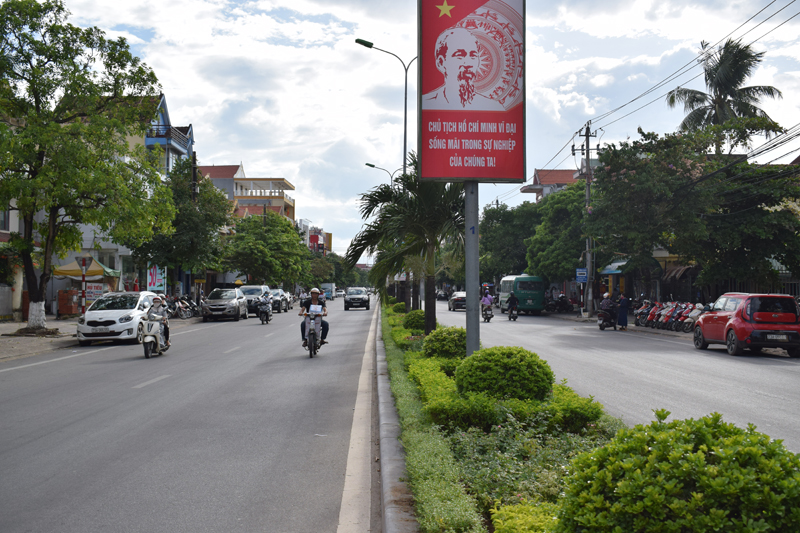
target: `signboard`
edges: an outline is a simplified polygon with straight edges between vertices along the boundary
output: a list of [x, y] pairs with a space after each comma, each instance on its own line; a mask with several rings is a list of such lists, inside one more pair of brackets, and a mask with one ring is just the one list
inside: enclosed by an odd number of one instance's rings
[[108, 284], [100, 283], [86, 282], [86, 291], [85, 296], [87, 305], [91, 302], [93, 302], [99, 298], [103, 293], [108, 291]]
[[419, 118], [418, 131], [420, 162], [420, 178], [432, 180], [519, 183], [525, 181], [525, 11], [524, 0], [419, 0], [419, 69], [420, 87], [418, 99]]
[[584, 268], [576, 268], [576, 282], [579, 283], [588, 283], [588, 269]]
[[164, 269], [152, 264], [149, 264], [147, 272], [147, 290], [150, 291], [164, 293], [166, 290], [166, 273]]

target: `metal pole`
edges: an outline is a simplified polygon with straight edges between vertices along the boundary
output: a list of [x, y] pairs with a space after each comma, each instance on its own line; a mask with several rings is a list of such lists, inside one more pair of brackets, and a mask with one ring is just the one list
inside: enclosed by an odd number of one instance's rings
[[479, 350], [480, 340], [480, 289], [479, 266], [479, 237], [478, 233], [479, 217], [478, 182], [465, 183], [465, 219], [466, 223], [465, 240], [466, 308], [467, 356], [472, 355], [474, 351]]
[[86, 308], [86, 294], [85, 296], [86, 288], [86, 259], [85, 256], [82, 260], [82, 281], [81, 304], [81, 313], [85, 316]]

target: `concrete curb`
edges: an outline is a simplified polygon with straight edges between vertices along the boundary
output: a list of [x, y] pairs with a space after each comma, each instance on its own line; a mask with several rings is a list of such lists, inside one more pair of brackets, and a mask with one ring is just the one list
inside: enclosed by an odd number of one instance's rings
[[379, 333], [376, 337], [376, 357], [377, 389], [379, 408], [379, 430], [382, 503], [383, 533], [419, 533], [419, 527], [414, 510], [413, 496], [406, 482], [405, 456], [403, 447], [399, 440], [400, 430], [399, 419], [391, 392], [384, 344], [382, 338], [381, 312], [379, 308]]

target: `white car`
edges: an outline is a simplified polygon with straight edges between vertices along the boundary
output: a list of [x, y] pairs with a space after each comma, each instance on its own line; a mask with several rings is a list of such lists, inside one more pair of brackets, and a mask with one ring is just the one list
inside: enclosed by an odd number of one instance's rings
[[346, 295], [345, 291], [340, 289], [336, 291], [336, 296], [337, 298], [342, 297], [342, 298], [346, 296]]
[[146, 317], [147, 311], [152, 305], [152, 298], [157, 294], [147, 291], [139, 292], [124, 292], [106, 293], [92, 303], [83, 316], [78, 319], [77, 334], [78, 341], [81, 346], [88, 346], [95, 340], [121, 340], [134, 341], [140, 345], [143, 338], [143, 326], [142, 319]]

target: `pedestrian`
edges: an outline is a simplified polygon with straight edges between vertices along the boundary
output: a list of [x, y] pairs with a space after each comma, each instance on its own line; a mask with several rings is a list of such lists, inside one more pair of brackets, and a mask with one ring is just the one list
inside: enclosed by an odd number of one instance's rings
[[621, 331], [627, 331], [628, 316], [629, 300], [625, 297], [624, 293], [620, 293], [618, 319], [618, 323]]

